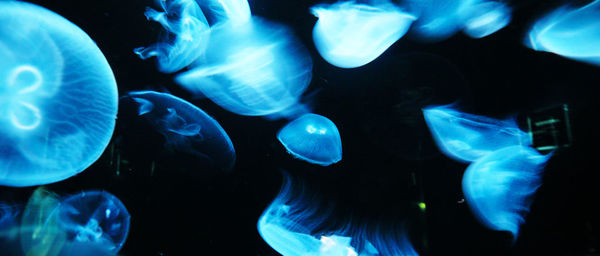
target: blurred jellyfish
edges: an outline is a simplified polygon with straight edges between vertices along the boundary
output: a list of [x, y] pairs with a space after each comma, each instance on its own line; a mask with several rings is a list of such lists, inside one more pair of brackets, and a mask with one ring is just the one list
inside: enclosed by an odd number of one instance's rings
[[287, 27], [266, 21], [257, 17], [253, 17], [246, 22], [239, 22], [235, 21], [220, 23], [211, 28], [211, 37], [205, 59], [198, 62], [197, 66], [186, 72], [181, 74], [176, 78], [177, 82], [192, 93], [205, 95], [220, 106], [232, 112], [242, 115], [257, 116], [275, 114], [294, 106], [312, 79], [312, 61], [306, 49], [295, 37]]
[[503, 28], [511, 21], [511, 11], [504, 3], [492, 1], [487, 1], [474, 4], [468, 8], [468, 18], [466, 18], [463, 30], [464, 33], [473, 38], [482, 38], [494, 33]]
[[147, 47], [140, 47], [133, 50], [142, 59], [146, 59], [155, 56], [157, 56], [158, 68], [161, 72], [170, 73], [178, 71], [189, 65], [203, 54], [208, 43], [210, 33], [208, 23], [202, 11], [198, 5], [194, 0], [156, 0], [163, 11], [163, 13], [147, 7], [145, 14], [148, 20], [152, 20], [160, 23], [167, 32], [160, 43]]
[[316, 114], [305, 114], [289, 123], [280, 130], [277, 135], [278, 139], [287, 150], [293, 156], [311, 163], [327, 166], [339, 162], [342, 158], [342, 146], [339, 132], [335, 124], [327, 118]]
[[84, 192], [62, 199], [56, 195], [43, 189], [39, 189], [34, 192], [25, 209], [21, 224], [21, 240], [22, 248], [26, 255], [62, 256], [73, 255], [87, 256], [98, 255], [115, 255], [125, 242], [129, 228], [130, 216], [124, 205], [115, 197], [107, 192], [95, 191]]
[[247, 0], [220, 0], [216, 1], [206, 1], [207, 7], [210, 11], [211, 16], [215, 17], [216, 23], [232, 22], [237, 23], [244, 23], [250, 20], [251, 14], [250, 7]]
[[496, 150], [509, 146], [521, 145], [526, 146], [531, 145], [531, 139], [529, 135], [521, 130], [514, 119], [500, 120], [460, 112], [451, 108], [450, 106], [436, 106], [423, 109], [424, 116], [428, 126], [439, 148], [446, 155], [459, 161], [468, 162], [474, 161]]
[[579, 8], [570, 7], [566, 6], [558, 9], [537, 21], [530, 30], [526, 42], [531, 48], [537, 51], [542, 51], [551, 52], [569, 58], [597, 65], [600, 65], [600, 0], [596, 0], [586, 6]]
[[423, 40], [430, 41], [438, 41], [443, 40], [453, 35], [464, 27], [464, 21], [467, 16], [469, 8], [472, 4], [479, 2], [479, 0], [406, 0], [410, 10], [418, 17], [412, 27], [412, 32], [418, 37]]
[[0, 185], [15, 186], [29, 186], [52, 183], [66, 179], [84, 170], [98, 159], [109, 142], [114, 129], [117, 110], [117, 88], [113, 74], [103, 54], [85, 32], [64, 18], [46, 9], [32, 4], [15, 1], [0, 1], [0, 77], [0, 147]]
[[228, 135], [218, 122], [203, 111], [190, 103], [182, 99], [169, 94], [149, 91], [141, 91], [137, 92], [131, 92], [122, 99], [135, 102], [138, 106], [137, 113], [151, 124], [153, 128], [162, 134], [166, 140], [165, 146], [169, 149], [189, 153], [201, 158], [201, 159], [218, 168], [225, 170], [230, 170], [234, 165], [236, 156], [233, 145]]
[[535, 191], [541, 184], [541, 173], [546, 162], [550, 156], [543, 156], [531, 148], [519, 146], [511, 146], [496, 151], [472, 163], [467, 169], [464, 175], [462, 184], [465, 197], [472, 211], [485, 226], [494, 230], [510, 231], [516, 239], [520, 225], [524, 222], [524, 216], [529, 210]]
[[416, 17], [406, 13], [390, 2], [385, 2], [371, 5], [347, 1], [331, 4], [312, 6], [311, 11], [318, 19], [313, 31], [313, 38], [318, 51], [324, 59], [334, 66], [345, 68], [355, 68], [366, 64], [374, 60], [405, 34]]

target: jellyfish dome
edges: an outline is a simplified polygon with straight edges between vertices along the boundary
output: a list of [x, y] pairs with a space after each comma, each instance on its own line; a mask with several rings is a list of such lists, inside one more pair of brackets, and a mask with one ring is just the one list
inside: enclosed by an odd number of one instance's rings
[[345, 68], [355, 68], [369, 63], [379, 56], [405, 34], [416, 17], [402, 11], [393, 4], [387, 2], [377, 5], [372, 5], [357, 3], [353, 1], [339, 2], [329, 5], [318, 5], [311, 8], [312, 14], [319, 18], [313, 30], [313, 39], [318, 50], [322, 57], [334, 66]]
[[211, 36], [205, 56], [197, 61], [189, 71], [182, 73], [176, 77], [176, 81], [192, 93], [204, 95], [220, 106], [230, 111], [241, 115], [256, 116], [275, 114], [296, 105], [300, 97], [310, 83], [312, 76], [312, 61], [308, 52], [288, 28], [282, 25], [269, 22], [258, 17], [252, 17], [248, 19], [233, 19], [222, 21], [211, 28]]
[[122, 99], [126, 100], [132, 100], [137, 106], [137, 114], [148, 122], [151, 126], [165, 137], [166, 141], [166, 147], [175, 151], [180, 151], [192, 154], [220, 169], [229, 170], [234, 166], [236, 155], [232, 142], [225, 131], [216, 120], [197, 107], [182, 99], [169, 94], [150, 91], [139, 91], [137, 92], [131, 92]]
[[419, 38], [428, 41], [438, 41], [443, 40], [453, 35], [463, 28], [465, 19], [468, 17], [470, 6], [481, 0], [406, 0], [410, 9], [418, 18], [412, 26], [412, 32]]
[[530, 135], [520, 130], [514, 119], [500, 120], [464, 113], [453, 109], [449, 106], [436, 106], [423, 109], [424, 116], [428, 126], [438, 146], [443, 153], [459, 161], [466, 162], [471, 162], [496, 150], [509, 146], [521, 145], [526, 146], [531, 145], [531, 140]]
[[342, 158], [342, 147], [340, 134], [335, 124], [327, 118], [316, 114], [305, 114], [289, 123], [280, 130], [277, 136], [278, 139], [291, 155], [311, 163], [326, 166], [339, 162]]
[[12, 1], [0, 1], [0, 84], [0, 147], [3, 151], [0, 155], [0, 185], [15, 186], [29, 186], [52, 183], [68, 178], [84, 170], [98, 159], [108, 144], [114, 129], [118, 103], [116, 83], [111, 69], [107, 61], [92, 39], [82, 30], [64, 18], [44, 8], [28, 3]]
[[465, 197], [472, 211], [482, 224], [494, 230], [510, 231], [516, 237], [520, 226], [524, 221], [524, 216], [529, 210], [534, 193], [541, 184], [541, 173], [545, 164], [549, 157], [541, 155], [532, 148], [519, 146], [511, 146], [496, 151], [472, 163], [467, 169], [463, 177], [462, 186]]
[[465, 19], [465, 27], [463, 28], [463, 32], [470, 37], [475, 38], [482, 38], [492, 34], [506, 26], [511, 21], [511, 10], [504, 4], [500, 2], [490, 1], [488, 2], [482, 2], [474, 4], [469, 7], [467, 12], [469, 17]]

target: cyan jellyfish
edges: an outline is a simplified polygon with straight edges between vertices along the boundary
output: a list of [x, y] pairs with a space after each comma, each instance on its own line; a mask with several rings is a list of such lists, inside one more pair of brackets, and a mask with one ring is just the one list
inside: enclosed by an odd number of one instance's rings
[[243, 23], [249, 21], [252, 15], [251, 14], [250, 7], [247, 0], [219, 0], [217, 1], [207, 1], [203, 4], [206, 4], [210, 14], [215, 19], [215, 23], [222, 23], [226, 22]]
[[44, 190], [36, 190], [30, 199], [22, 217], [21, 234], [22, 248], [26, 255], [64, 256], [71, 255], [89, 256], [94, 255], [115, 255], [122, 247], [128, 234], [130, 222], [130, 216], [126, 208], [119, 199], [107, 192], [101, 191], [87, 191], [71, 196], [63, 198]]
[[511, 19], [511, 11], [504, 3], [493, 1], [486, 1], [474, 4], [468, 8], [468, 14], [464, 25], [463, 32], [470, 37], [475, 38], [482, 38], [492, 34], [508, 25]]
[[403, 11], [392, 3], [387, 1], [376, 4], [365, 4], [352, 1], [346, 1], [332, 4], [323, 4], [312, 7], [311, 11], [318, 19], [313, 30], [313, 39], [317, 49], [322, 57], [332, 65], [343, 68], [355, 68], [366, 64], [374, 60], [405, 34], [416, 17]]
[[116, 83], [111, 69], [105, 57], [91, 38], [82, 30], [64, 18], [44, 8], [28, 3], [13, 1], [0, 1], [0, 84], [0, 147], [3, 151], [0, 155], [0, 185], [15, 186], [29, 186], [52, 183], [66, 179], [84, 170], [98, 159], [108, 144], [114, 129], [118, 103]]
[[340, 134], [335, 124], [327, 118], [316, 114], [306, 114], [288, 123], [278, 132], [277, 137], [280, 142], [287, 150], [293, 156], [311, 163], [326, 166], [339, 162], [342, 158], [342, 147]]
[[412, 27], [411, 32], [422, 40], [431, 41], [438, 41], [443, 40], [453, 35], [463, 28], [465, 19], [468, 15], [470, 6], [480, 1], [478, 0], [405, 0], [409, 8], [410, 12], [414, 14], [417, 18]]
[[519, 227], [524, 221], [524, 216], [529, 210], [535, 192], [541, 184], [541, 176], [543, 168], [550, 155], [545, 156], [541, 155], [532, 148], [520, 146], [510, 146], [493, 152], [472, 163], [467, 169], [463, 177], [462, 185], [465, 198], [472, 211], [482, 224], [491, 229], [511, 232], [517, 238]]
[[531, 144], [531, 136], [520, 129], [514, 119], [500, 120], [464, 113], [451, 108], [450, 106], [436, 106], [423, 109], [423, 113], [428, 126], [440, 150], [446, 155], [459, 161], [468, 162], [474, 161], [496, 150], [509, 146], [521, 145], [527, 146]]
[[145, 119], [153, 128], [164, 136], [166, 140], [165, 146], [169, 149], [176, 151], [186, 152], [198, 157], [216, 167], [225, 170], [230, 170], [234, 165], [236, 156], [232, 142], [225, 131], [216, 120], [197, 107], [182, 99], [169, 94], [150, 91], [141, 91], [137, 92], [131, 92], [122, 99], [133, 101], [137, 106], [137, 115]]
[[148, 8], [145, 13], [148, 20], [159, 22], [166, 31], [163, 41], [148, 47], [140, 47], [133, 50], [141, 59], [145, 59], [156, 56], [158, 64], [158, 68], [161, 72], [170, 73], [178, 71], [189, 65], [203, 54], [206, 49], [210, 34], [208, 23], [201, 9], [194, 0], [156, 0], [163, 12]]
[[600, 0], [597, 0], [585, 6], [580, 8], [565, 6], [556, 10], [535, 22], [528, 34], [526, 44], [536, 51], [542, 51], [551, 52], [569, 58], [589, 63], [596, 65], [600, 65]]

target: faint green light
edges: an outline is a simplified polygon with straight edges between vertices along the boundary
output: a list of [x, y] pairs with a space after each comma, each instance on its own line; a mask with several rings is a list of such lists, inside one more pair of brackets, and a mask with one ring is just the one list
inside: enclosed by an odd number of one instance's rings
[[419, 201], [418, 206], [422, 211], [425, 211], [426, 209], [426, 204], [424, 202], [420, 202]]

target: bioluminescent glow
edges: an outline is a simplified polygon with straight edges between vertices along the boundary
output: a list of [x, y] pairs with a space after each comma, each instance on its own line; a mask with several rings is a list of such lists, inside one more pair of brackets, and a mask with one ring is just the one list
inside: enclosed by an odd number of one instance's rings
[[220, 0], [216, 1], [207, 1], [207, 6], [210, 11], [210, 14], [215, 17], [217, 23], [230, 22], [239, 23], [243, 23], [249, 21], [251, 17], [250, 7], [247, 0]]
[[30, 186], [52, 183], [66, 179], [84, 170], [98, 159], [108, 144], [114, 130], [117, 111], [117, 87], [112, 71], [104, 56], [92, 39], [82, 30], [64, 18], [42, 7], [23, 2], [13, 1], [0, 1], [0, 68], [0, 147], [3, 151], [0, 155], [0, 185], [15, 186]]
[[305, 114], [289, 123], [280, 130], [277, 135], [278, 139], [291, 155], [311, 163], [327, 166], [339, 162], [342, 158], [342, 144], [339, 132], [335, 124], [327, 118], [316, 114]]
[[257, 17], [253, 17], [245, 23], [233, 22], [221, 23], [211, 28], [211, 36], [205, 60], [198, 63], [196, 67], [179, 75], [175, 80], [190, 92], [204, 95], [220, 106], [232, 112], [242, 115], [254, 116], [275, 114], [285, 110], [297, 104], [299, 98], [310, 82], [312, 77], [312, 60], [304, 47], [294, 36], [287, 27], [281, 25], [268, 22]]
[[413, 33], [423, 40], [430, 41], [438, 41], [446, 39], [462, 29], [464, 25], [465, 18], [468, 17], [469, 7], [474, 4], [479, 2], [479, 0], [406, 0], [410, 10], [417, 18], [411, 29]]
[[465, 21], [463, 32], [470, 37], [475, 38], [482, 38], [492, 34], [508, 25], [511, 19], [511, 10], [504, 4], [500, 2], [490, 1], [483, 1], [485, 2], [476, 3], [469, 7], [468, 16]]
[[182, 99], [169, 94], [149, 91], [141, 91], [137, 92], [131, 92], [122, 100], [132, 100], [136, 103], [138, 107], [137, 111], [138, 115], [148, 121], [153, 128], [159, 132], [165, 137], [166, 142], [165, 146], [169, 149], [189, 153], [201, 158], [218, 168], [225, 170], [229, 170], [234, 166], [236, 155], [233, 145], [229, 137], [225, 131], [216, 120], [197, 107]]
[[428, 126], [438, 146], [443, 153], [450, 157], [460, 161], [471, 162], [496, 150], [509, 146], [520, 145], [527, 146], [531, 144], [531, 139], [529, 135], [521, 130], [520, 130], [514, 119], [500, 120], [460, 112], [451, 108], [450, 106], [437, 106], [423, 109], [424, 116]]
[[600, 65], [600, 0], [596, 0], [586, 6], [579, 8], [565, 6], [556, 10], [535, 22], [528, 34], [526, 42], [531, 48], [537, 51], [542, 51], [551, 52], [569, 58], [597, 65]]
[[313, 39], [317, 49], [323, 58], [332, 65], [343, 68], [355, 68], [366, 64], [374, 60], [405, 34], [416, 17], [406, 13], [392, 3], [388, 2], [372, 5], [347, 1], [332, 4], [313, 6], [310, 11], [319, 18], [313, 30]]
[[210, 34], [208, 23], [201, 9], [194, 0], [156, 0], [163, 12], [148, 8], [145, 13], [148, 20], [152, 20], [160, 23], [167, 33], [162, 40], [164, 41], [148, 47], [140, 47], [133, 50], [141, 59], [145, 59], [156, 56], [157, 60], [160, 72], [170, 73], [178, 71], [189, 65], [203, 54], [206, 49]]
[[95, 191], [88, 191], [64, 198], [43, 189], [37, 189], [29, 200], [21, 218], [21, 225], [17, 229], [20, 237], [22, 250], [25, 255], [61, 256], [76, 255], [87, 256], [98, 255], [115, 255], [122, 247], [127, 237], [130, 223], [130, 216], [126, 208], [119, 199], [107, 192]]
[[510, 146], [493, 152], [477, 160], [468, 167], [463, 177], [462, 187], [467, 202], [475, 216], [488, 228], [496, 230], [509, 231], [516, 237], [520, 226], [524, 221], [524, 216], [529, 210], [535, 190], [541, 185], [541, 174], [544, 166], [549, 157], [541, 155], [532, 148], [519, 146]]

